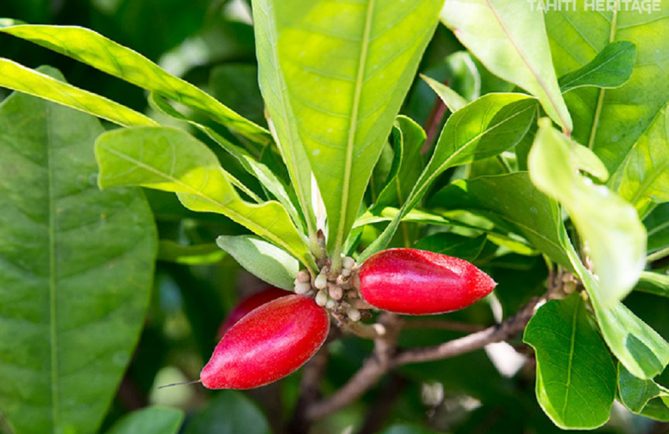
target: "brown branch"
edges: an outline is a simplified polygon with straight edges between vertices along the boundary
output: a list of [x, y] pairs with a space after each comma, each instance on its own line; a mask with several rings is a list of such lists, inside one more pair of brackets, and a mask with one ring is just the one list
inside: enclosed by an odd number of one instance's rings
[[388, 330], [387, 336], [375, 340], [375, 350], [373, 355], [365, 361], [360, 370], [340, 389], [328, 398], [322, 401], [312, 404], [306, 411], [306, 417], [312, 420], [321, 418], [344, 407], [358, 398], [377, 382], [385, 373], [394, 368], [405, 364], [446, 359], [482, 348], [488, 344], [507, 340], [522, 331], [533, 314], [537, 304], [546, 298], [542, 297], [533, 299], [515, 315], [499, 324], [471, 334], [433, 347], [417, 348], [409, 349], [399, 352], [394, 352], [394, 344], [399, 327], [398, 320], [394, 318], [394, 326], [385, 323]]
[[477, 332], [482, 330], [486, 327], [480, 325], [448, 320], [421, 318], [420, 319], [404, 320], [402, 329], [426, 329], [445, 330], [458, 332], [471, 333]]

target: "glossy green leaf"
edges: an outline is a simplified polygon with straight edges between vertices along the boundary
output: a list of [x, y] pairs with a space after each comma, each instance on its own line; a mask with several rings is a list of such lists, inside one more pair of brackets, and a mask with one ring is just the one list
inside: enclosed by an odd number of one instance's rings
[[158, 260], [163, 261], [189, 265], [205, 265], [214, 264], [220, 261], [226, 254], [213, 243], [208, 244], [190, 245], [183, 245], [171, 240], [160, 240], [159, 245]]
[[216, 241], [217, 245], [233, 257], [243, 268], [260, 279], [274, 286], [288, 290], [292, 290], [294, 286], [294, 280], [299, 270], [299, 264], [297, 260], [283, 250], [265, 241], [254, 237], [241, 235], [243, 236], [219, 236]]
[[430, 235], [419, 240], [413, 247], [418, 249], [427, 250], [447, 255], [461, 258], [471, 262], [475, 260], [482, 251], [486, 241], [486, 236], [482, 235], [474, 238], [465, 237], [457, 234], [443, 232]]
[[184, 418], [184, 413], [180, 410], [172, 408], [154, 406], [135, 411], [129, 414], [117, 422], [106, 434], [177, 434]]
[[96, 154], [100, 169], [99, 183], [104, 188], [118, 186], [137, 185], [176, 193], [182, 203], [192, 211], [220, 213], [245, 226], [255, 233], [289, 252], [307, 266], [314, 267], [313, 260], [308, 251], [304, 237], [296, 229], [286, 211], [278, 202], [273, 201], [257, 204], [247, 202], [240, 198], [229, 179], [229, 175], [221, 167], [215, 155], [202, 143], [183, 131], [170, 128], [142, 127], [108, 132], [100, 136], [96, 144]]
[[559, 81], [560, 89], [564, 93], [580, 87], [616, 88], [622, 86], [631, 76], [636, 56], [636, 50], [633, 43], [626, 41], [618, 41], [608, 45], [601, 51], [588, 63], [577, 70], [560, 77]]
[[[142, 55], [111, 40], [89, 29], [71, 26], [23, 25], [0, 26], [0, 31], [32, 42], [70, 57], [149, 91], [156, 92], [187, 106], [205, 113], [218, 122], [236, 132], [254, 141], [266, 142], [270, 139], [266, 130], [241, 116], [192, 84], [170, 74]], [[40, 92], [38, 87], [35, 92]]]
[[35, 96], [73, 108], [123, 126], [145, 126], [158, 125], [155, 121], [140, 113], [108, 99], [76, 87], [50, 76], [23, 66], [10, 60], [0, 58], [0, 86]]
[[151, 290], [156, 249], [156, 232], [149, 207], [141, 191], [128, 189], [100, 192], [95, 185], [96, 166], [93, 151], [94, 139], [104, 130], [95, 118], [27, 95], [14, 94], [0, 104], [0, 201], [2, 208], [0, 215], [0, 411], [14, 431], [21, 434], [61, 432], [93, 433], [97, 431], [129, 362], [143, 324]]
[[636, 290], [664, 297], [669, 297], [669, 275], [645, 271], [641, 273], [639, 281], [634, 289]]
[[616, 384], [616, 370], [608, 349], [588, 315], [585, 304], [579, 295], [575, 294], [563, 300], [553, 300], [540, 307], [526, 327], [523, 340], [534, 348], [536, 356], [536, 393], [539, 403], [544, 411], [558, 427], [565, 429], [594, 429], [604, 424], [609, 418], [615, 396]]
[[631, 412], [658, 420], [665, 421], [669, 421], [669, 389], [666, 388], [649, 379], [639, 379], [631, 374], [621, 365], [618, 366], [618, 387], [620, 400]]
[[323, 0], [254, 0], [253, 5], [256, 39], [258, 43], [260, 83], [276, 133], [294, 183], [305, 187], [309, 179], [297, 173], [310, 167], [317, 181], [328, 215], [328, 245], [336, 261], [350, 229], [359, 211], [362, 198], [375, 163], [389, 134], [396, 115], [413, 79], [421, 56], [436, 27], [441, 0], [418, 0], [410, 2], [398, 2], [394, 0], [369, 0], [357, 2], [334, 2]]
[[216, 396], [203, 410], [193, 416], [183, 434], [270, 434], [270, 428], [262, 412], [246, 397], [242, 393], [235, 391], [220, 391]]
[[616, 41], [628, 41], [636, 46], [636, 61], [630, 78], [622, 87], [615, 89], [603, 89], [583, 88], [574, 90], [565, 96], [574, 120], [574, 139], [595, 151], [611, 173], [615, 173], [618, 167], [626, 158], [627, 154], [669, 99], [669, 83], [666, 79], [666, 72], [669, 68], [669, 21], [666, 16], [669, 0], [658, 0], [653, 9], [640, 12], [633, 8], [619, 7], [604, 8], [590, 7], [589, 0], [575, 0], [572, 7], [546, 11], [545, 15], [546, 27], [550, 40], [552, 56], [559, 76], [583, 67], [609, 44]]
[[515, 84], [537, 97], [547, 114], [567, 131], [572, 131], [572, 120], [559, 88], [552, 60], [542, 11], [526, 2], [514, 0], [447, 0], [440, 16], [442, 20], [455, 34], [462, 43], [492, 72], [505, 80]]
[[635, 209], [628, 203], [604, 186], [596, 185], [589, 179], [578, 173], [579, 164], [578, 155], [572, 149], [582, 146], [568, 140], [560, 133], [552, 128], [548, 119], [541, 119], [538, 132], [528, 158], [529, 171], [532, 182], [543, 192], [559, 201], [569, 214], [586, 246], [598, 277], [599, 287], [602, 291], [598, 296], [599, 301], [606, 306], [613, 306], [632, 289], [645, 265], [646, 237], [645, 229], [639, 219]]
[[537, 107], [534, 99], [522, 94], [504, 93], [486, 95], [471, 103], [449, 117], [443, 129], [431, 159], [412, 190], [410, 196], [395, 219], [391, 221], [384, 231], [361, 255], [361, 260], [386, 247], [392, 238], [402, 218], [420, 201], [434, 182], [446, 169], [496, 155], [516, 145], [525, 135], [534, 121]]
[[455, 91], [446, 85], [435, 80], [425, 75], [421, 75], [421, 77], [439, 97], [451, 112], [456, 112], [468, 104], [468, 102], [465, 98], [461, 96]]
[[654, 203], [660, 203], [669, 201], [669, 105], [665, 105], [658, 113], [629, 151], [626, 158], [618, 168], [611, 181], [612, 187], [624, 198], [635, 205], [640, 214], [644, 215]]
[[562, 222], [560, 210], [557, 203], [537, 189], [531, 182], [526, 171], [517, 173], [491, 176], [486, 176], [465, 180], [458, 180], [436, 193], [430, 203], [441, 208], [452, 209], [464, 209], [479, 213], [485, 216], [502, 220], [511, 226], [513, 230], [522, 235], [536, 248], [556, 262], [568, 267], [570, 263], [565, 251], [566, 236]]

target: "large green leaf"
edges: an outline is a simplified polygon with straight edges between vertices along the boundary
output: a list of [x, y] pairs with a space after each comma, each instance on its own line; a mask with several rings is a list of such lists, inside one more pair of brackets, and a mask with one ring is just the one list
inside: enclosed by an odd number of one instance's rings
[[612, 177], [611, 183], [612, 187], [619, 192], [621, 196], [632, 203], [642, 215], [646, 213], [654, 203], [669, 202], [669, 105], [665, 105], [658, 113], [629, 151], [626, 158]]
[[658, 420], [669, 421], [669, 389], [656, 383], [652, 380], [646, 379], [640, 379], [632, 375], [621, 365], [619, 365], [618, 380], [618, 384], [620, 401], [631, 411], [638, 414]]
[[583, 155], [590, 155], [587, 148], [570, 141], [551, 126], [549, 119], [542, 119], [528, 159], [530, 177], [535, 185], [546, 194], [558, 200], [569, 214], [586, 246], [598, 278], [599, 287], [603, 292], [598, 295], [599, 302], [612, 307], [632, 289], [645, 265], [646, 241], [646, 232], [634, 208], [628, 203], [605, 187], [593, 184], [590, 178], [582, 176], [577, 170], [593, 164], [588, 161], [583, 165]]
[[636, 56], [636, 52], [634, 44], [626, 41], [618, 41], [608, 45], [600, 52], [588, 63], [577, 70], [564, 75], [559, 80], [559, 84], [562, 92], [565, 93], [578, 88], [591, 86], [603, 88], [616, 88], [622, 86], [629, 78], [632, 72]]
[[96, 166], [93, 151], [94, 139], [104, 131], [98, 121], [90, 116], [25, 95], [15, 94], [6, 99], [0, 107], [0, 201], [2, 208], [0, 215], [0, 411], [16, 432], [22, 434], [60, 432], [92, 433], [97, 431], [136, 344], [149, 300], [156, 250], [156, 232], [150, 210], [141, 191], [128, 189], [100, 192], [95, 185]]
[[214, 153], [203, 144], [185, 132], [177, 129], [161, 127], [140, 127], [108, 132], [100, 136], [96, 144], [96, 154], [100, 169], [99, 184], [104, 187], [139, 185], [160, 190], [175, 192], [184, 206], [195, 211], [220, 213], [245, 226], [260, 236], [289, 252], [308, 267], [315, 268], [303, 235], [298, 232], [286, 211], [278, 202], [270, 201], [259, 204], [250, 203], [242, 200], [230, 181], [229, 176], [221, 167]]
[[181, 410], [165, 407], [160, 407], [154, 406], [135, 411], [126, 416], [116, 423], [106, 434], [177, 434], [182, 423], [184, 415]]
[[570, 267], [569, 259], [565, 252], [566, 236], [562, 222], [560, 210], [556, 202], [534, 187], [526, 171], [510, 174], [486, 176], [465, 180], [459, 180], [439, 191], [429, 203], [448, 209], [464, 209], [479, 213], [485, 216], [501, 219], [512, 226], [515, 231], [523, 236], [536, 248], [561, 265]]
[[[270, 138], [266, 130], [241, 116], [192, 84], [170, 74], [140, 54], [113, 41], [91, 30], [79, 27], [69, 26], [29, 25], [11, 25], [4, 27], [0, 26], [0, 31], [35, 43], [78, 60], [102, 71], [150, 91], [156, 92], [187, 106], [205, 113], [221, 124], [254, 141], [265, 142]], [[35, 88], [34, 92], [42, 96], [39, 88]]]
[[358, 213], [361, 201], [374, 165], [389, 134], [395, 117], [413, 79], [421, 56], [436, 26], [442, 0], [417, 0], [409, 2], [390, 0], [370, 0], [350, 2], [334, 2], [323, 0], [253, 0], [253, 6], [258, 46], [260, 83], [279, 142], [294, 182], [306, 189], [308, 178], [298, 173], [310, 167], [317, 181], [328, 215], [328, 243], [335, 261], [339, 261], [339, 252]]
[[392, 238], [402, 218], [420, 201], [434, 181], [446, 170], [453, 167], [496, 155], [516, 145], [528, 131], [535, 119], [537, 106], [535, 100], [526, 95], [515, 93], [496, 93], [486, 95], [469, 104], [449, 117], [443, 129], [431, 159], [413, 188], [401, 211], [389, 224], [381, 235], [361, 255], [361, 260], [386, 247]]
[[568, 298], [560, 301], [549, 301], [538, 310], [528, 324], [524, 334], [524, 341], [534, 348], [537, 362], [536, 383], [537, 398], [542, 408], [555, 424], [564, 429], [593, 429], [604, 424], [609, 418], [616, 392], [616, 372], [614, 363], [606, 346], [593, 323], [589, 319], [585, 305], [579, 295], [575, 294]]
[[574, 121], [574, 138], [594, 150], [613, 174], [636, 142], [669, 99], [669, 82], [666, 78], [666, 72], [669, 68], [669, 22], [666, 18], [669, 0], [658, 0], [658, 7], [643, 13], [627, 7], [592, 8], [590, 0], [576, 0], [571, 7], [546, 12], [546, 28], [549, 36], [554, 64], [560, 76], [584, 66], [610, 43], [616, 41], [628, 41], [636, 45], [636, 62], [630, 79], [619, 89], [603, 89], [583, 88], [572, 91], [565, 97]]
[[222, 391], [200, 412], [193, 416], [186, 429], [184, 434], [236, 434], [240, 433], [251, 434], [269, 434], [271, 431], [263, 413], [244, 395], [236, 391]]
[[572, 131], [572, 121], [561, 93], [551, 57], [542, 11], [526, 2], [514, 0], [447, 0], [441, 14], [442, 21], [453, 30], [458, 39], [492, 72], [502, 78], [519, 86], [538, 98], [547, 114], [567, 131]]

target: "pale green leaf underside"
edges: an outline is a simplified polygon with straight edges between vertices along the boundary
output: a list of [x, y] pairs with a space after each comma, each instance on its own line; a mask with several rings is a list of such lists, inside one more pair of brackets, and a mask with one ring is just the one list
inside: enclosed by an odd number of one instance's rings
[[106, 434], [177, 434], [184, 418], [183, 412], [177, 409], [165, 407], [160, 407], [154, 406], [135, 411], [120, 419]]
[[630, 150], [625, 159], [612, 178], [611, 182], [612, 188], [616, 189], [621, 196], [633, 204], [642, 215], [654, 204], [669, 201], [669, 106], [665, 105], [658, 113]]
[[358, 213], [361, 201], [374, 165], [389, 134], [396, 114], [414, 76], [420, 57], [436, 26], [441, 0], [417, 0], [413, 1], [375, 0], [340, 2], [305, 0], [255, 0], [254, 6], [260, 57], [260, 80], [264, 96], [282, 148], [302, 148], [284, 156], [299, 159], [287, 165], [297, 171], [302, 170], [302, 158], [307, 157], [327, 209], [329, 233], [328, 244], [333, 251], [340, 249]]
[[605, 344], [595, 327], [589, 320], [585, 305], [577, 294], [560, 301], [549, 301], [539, 309], [527, 325], [523, 340], [534, 348], [537, 362], [536, 385], [537, 398], [544, 411], [556, 425], [564, 429], [593, 429], [602, 425], [608, 420], [615, 396], [616, 384], [616, 375], [615, 366]]
[[147, 90], [160, 93], [178, 102], [205, 113], [221, 124], [250, 139], [259, 142], [267, 142], [270, 134], [263, 128], [244, 118], [192, 84], [170, 74], [140, 54], [86, 28], [70, 26], [32, 25], [13, 25], [5, 27], [0, 27], [0, 31], [32, 42], [70, 57]]
[[597, 54], [593, 60], [577, 70], [560, 77], [559, 84], [562, 92], [564, 93], [580, 87], [616, 88], [622, 86], [631, 76], [636, 56], [636, 50], [634, 44], [627, 41], [618, 41], [610, 44]]
[[93, 149], [94, 139], [104, 130], [95, 118], [27, 95], [13, 94], [0, 105], [0, 201], [3, 205], [0, 214], [0, 412], [18, 434], [62, 432], [92, 433], [97, 432], [136, 344], [148, 304], [153, 275], [156, 246], [156, 233], [151, 212], [141, 191], [125, 189], [100, 192], [94, 182], [96, 170]]
[[468, 104], [467, 100], [445, 84], [439, 82], [425, 75], [421, 75], [421, 77], [439, 97], [446, 106], [451, 112], [455, 112]]
[[108, 99], [81, 89], [37, 71], [23, 66], [10, 60], [0, 58], [0, 87], [5, 87], [17, 91], [35, 96], [66, 106], [70, 107], [123, 126], [145, 126], [158, 125], [155, 121], [140, 113]]
[[203, 212], [213, 212], [223, 214], [269, 241], [286, 250], [307, 266], [314, 268], [313, 259], [307, 249], [304, 238], [297, 230], [284, 208], [277, 201], [270, 201], [259, 204], [252, 204], [240, 198], [214, 154], [202, 143], [183, 131], [170, 128], [139, 127], [105, 133], [96, 142], [96, 154], [100, 169], [99, 182], [102, 187], [137, 185], [176, 193], [182, 203], [191, 210]]
[[569, 141], [562, 135], [551, 127], [549, 119], [543, 119], [528, 158], [529, 173], [534, 184], [546, 194], [558, 200], [568, 212], [586, 245], [598, 277], [599, 286], [602, 291], [598, 296], [601, 303], [608, 306], [613, 306], [631, 291], [645, 265], [646, 239], [646, 231], [635, 210], [631, 205], [605, 187], [596, 185], [578, 172], [580, 165], [578, 154], [571, 149], [581, 146]]
[[659, 0], [657, 10], [643, 12], [623, 7], [617, 12], [588, 7], [589, 0], [576, 0], [573, 7], [565, 8], [559, 11], [551, 10], [546, 13], [546, 25], [554, 61], [559, 76], [580, 68], [589, 62], [612, 41], [627, 41], [636, 45], [636, 61], [630, 78], [622, 87], [615, 89], [603, 89], [583, 88], [574, 90], [565, 96], [574, 120], [574, 138], [579, 142], [593, 149], [605, 164], [611, 173], [615, 172], [629, 151], [669, 99], [669, 82], [666, 78], [666, 72], [669, 68], [669, 0]]
[[288, 290], [292, 290], [294, 286], [294, 280], [299, 270], [299, 264], [297, 260], [283, 250], [267, 242], [255, 237], [244, 235], [240, 236], [219, 236], [216, 241], [217, 245], [233, 257], [243, 268], [263, 281], [280, 288]]
[[572, 131], [572, 120], [559, 88], [552, 60], [542, 12], [537, 8], [526, 2], [514, 0], [447, 0], [440, 16], [442, 21], [451, 29], [462, 43], [492, 72], [505, 80], [515, 84], [537, 97], [547, 114], [567, 131]]
[[633, 413], [638, 414], [658, 420], [665, 421], [669, 421], [669, 390], [653, 381], [648, 379], [640, 379], [630, 374], [622, 365], [618, 365], [618, 386], [620, 401]]

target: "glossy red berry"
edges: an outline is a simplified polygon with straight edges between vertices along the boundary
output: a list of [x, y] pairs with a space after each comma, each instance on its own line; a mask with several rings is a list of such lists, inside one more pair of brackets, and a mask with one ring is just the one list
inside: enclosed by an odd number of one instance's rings
[[211, 389], [248, 389], [266, 385], [292, 373], [312, 357], [325, 341], [329, 330], [329, 316], [325, 310], [317, 305], [312, 298], [300, 295], [289, 295], [269, 302], [253, 310], [230, 328], [219, 342], [209, 361], [201, 371], [200, 378], [203, 385]]
[[489, 294], [496, 285], [492, 278], [470, 263], [462, 259], [432, 252], [406, 248], [397, 248], [379, 252], [364, 262], [359, 273], [361, 295], [366, 302], [378, 308], [393, 312], [413, 315], [443, 313], [464, 308]]
[[259, 292], [251, 295], [245, 298], [234, 308], [230, 312], [227, 318], [221, 325], [219, 329], [219, 337], [222, 337], [226, 332], [230, 328], [242, 318], [257, 307], [261, 306], [274, 299], [293, 294], [294, 293], [273, 287], [269, 287]]

